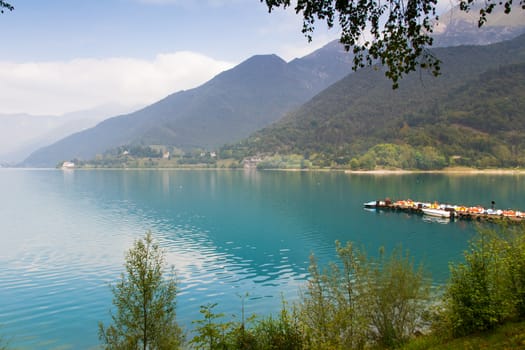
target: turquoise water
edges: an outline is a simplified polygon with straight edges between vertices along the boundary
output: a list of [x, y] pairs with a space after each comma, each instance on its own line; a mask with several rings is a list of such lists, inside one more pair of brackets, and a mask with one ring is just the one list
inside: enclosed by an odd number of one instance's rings
[[107, 322], [112, 299], [108, 284], [116, 280], [123, 269], [124, 254], [134, 240], [150, 230], [166, 251], [168, 262], [174, 265], [179, 279], [178, 320], [187, 330], [191, 329], [191, 321], [199, 318], [199, 306], [212, 302], [219, 302], [219, 311], [240, 316], [241, 296], [247, 293], [246, 312], [265, 314], [279, 309], [282, 294], [288, 301], [294, 301], [307, 276], [308, 258], [313, 251], [321, 262], [334, 260], [334, 240], [353, 241], [373, 255], [381, 245], [391, 249], [400, 244], [426, 265], [436, 283], [443, 283], [448, 277], [448, 262], [459, 259], [475, 229], [471, 223], [455, 222], [444, 224], [405, 214], [367, 211], [362, 208], [362, 202], [386, 197], [482, 205], [489, 206], [494, 199], [499, 207], [525, 208], [525, 177], [505, 175], [449, 176], [437, 174], [384, 176], [331, 173], [216, 171], [77, 171], [0, 169], [0, 333], [14, 348], [41, 349], [88, 349], [97, 347], [97, 321]]

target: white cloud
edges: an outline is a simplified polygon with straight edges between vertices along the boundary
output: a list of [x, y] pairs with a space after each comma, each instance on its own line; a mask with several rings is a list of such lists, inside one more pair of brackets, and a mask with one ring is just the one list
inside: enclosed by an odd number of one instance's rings
[[149, 61], [130, 58], [86, 59], [77, 59], [65, 62], [36, 62], [24, 63], [0, 62], [0, 113], [62, 114], [67, 112], [86, 109], [99, 105], [113, 103], [124, 105], [145, 105], [156, 101], [171, 93], [200, 85], [219, 73], [234, 66], [231, 62], [218, 61], [206, 56], [196, 53], [184, 51], [157, 55], [154, 60]]

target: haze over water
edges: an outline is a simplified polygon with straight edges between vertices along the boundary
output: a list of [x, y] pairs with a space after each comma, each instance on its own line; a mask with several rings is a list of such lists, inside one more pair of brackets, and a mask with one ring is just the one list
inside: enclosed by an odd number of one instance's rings
[[424, 262], [437, 284], [445, 282], [448, 276], [448, 261], [461, 259], [461, 255], [474, 231], [474, 224], [466, 222], [439, 223], [407, 214], [364, 211], [362, 203], [384, 197], [489, 206], [493, 199], [500, 208], [525, 208], [525, 177], [506, 175], [475, 175], [457, 176], [434, 174], [390, 175], [348, 175], [343, 173], [176, 170], [78, 171], [0, 169], [0, 333], [16, 348], [39, 349], [84, 349], [97, 347], [97, 321], [109, 322], [108, 310], [112, 307], [108, 283], [115, 282], [123, 270], [124, 255], [134, 240], [150, 230], [167, 252], [167, 261], [175, 266], [179, 281], [178, 320], [189, 331], [192, 321], [200, 318], [199, 305], [218, 302], [218, 311], [240, 316], [241, 296], [247, 293], [246, 312], [264, 315], [279, 309], [282, 295], [289, 303], [297, 299], [299, 289], [307, 279], [308, 257], [313, 252], [323, 264], [335, 259], [334, 240], [353, 241], [374, 256], [381, 245], [389, 250], [401, 243], [419, 261]]

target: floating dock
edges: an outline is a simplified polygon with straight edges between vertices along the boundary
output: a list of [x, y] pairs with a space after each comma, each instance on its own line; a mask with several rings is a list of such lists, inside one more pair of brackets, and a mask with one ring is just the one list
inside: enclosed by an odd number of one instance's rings
[[425, 215], [443, 218], [453, 220], [488, 221], [489, 222], [500, 222], [504, 220], [517, 223], [525, 221], [525, 212], [517, 210], [503, 210], [494, 208], [494, 202], [492, 202], [492, 206], [489, 210], [481, 206], [469, 206], [444, 204], [440, 204], [436, 202], [422, 202], [410, 200], [411, 199], [394, 201], [388, 199], [372, 201], [364, 203], [364, 207], [369, 209], [397, 211], [420, 215]]

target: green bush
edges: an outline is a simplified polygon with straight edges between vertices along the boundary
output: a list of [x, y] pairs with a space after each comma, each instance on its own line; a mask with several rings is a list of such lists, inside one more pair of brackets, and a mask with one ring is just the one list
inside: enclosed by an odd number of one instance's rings
[[445, 311], [443, 319], [453, 336], [461, 336], [490, 329], [509, 319], [525, 317], [525, 239], [523, 235], [523, 226], [510, 228], [506, 226], [497, 226], [493, 229], [480, 229], [477, 237], [471, 241], [469, 251], [464, 253], [465, 262], [450, 266], [451, 276], [444, 298]]
[[253, 316], [248, 319], [248, 323], [252, 323], [253, 327], [247, 327], [243, 317], [242, 322], [222, 321], [224, 314], [220, 313], [215, 313], [214, 309], [218, 304], [209, 304], [201, 307], [201, 313], [204, 319], [193, 322], [197, 325], [195, 331], [196, 334], [190, 342], [190, 345], [197, 349], [222, 350], [228, 349], [235, 350], [274, 350], [281, 349], [298, 350], [303, 349], [303, 337], [300, 331], [298, 318], [296, 312], [291, 312], [286, 309], [286, 305], [283, 301], [283, 307], [277, 319], [271, 316], [258, 320]]
[[264, 350], [276, 350], [280, 349], [295, 350], [299, 350], [303, 349], [303, 335], [300, 329], [299, 318], [295, 309], [288, 311], [286, 307], [286, 303], [283, 302], [282, 310], [277, 318], [270, 316], [257, 322], [253, 330], [253, 333], [257, 343], [257, 349]]
[[430, 283], [421, 264], [417, 269], [407, 251], [404, 255], [401, 248], [396, 248], [389, 257], [381, 250], [379, 259], [369, 261], [368, 275], [365, 281], [366, 285], [366, 307], [372, 328], [375, 329], [373, 336], [379, 345], [386, 348], [397, 347], [407, 342], [415, 332], [429, 302]]
[[337, 242], [337, 252], [341, 265], [331, 263], [328, 268], [321, 271], [313, 255], [311, 257], [309, 271], [311, 276], [301, 297], [301, 301], [299, 305], [300, 317], [303, 327], [307, 348], [318, 349], [342, 349], [361, 348], [366, 344], [367, 330], [367, 320], [364, 316], [364, 312], [358, 309], [362, 304], [359, 299], [364, 295], [359, 289], [362, 285], [362, 279], [363, 275], [359, 270], [362, 266], [359, 261], [358, 253], [349, 242], [345, 248]]
[[221, 313], [215, 313], [214, 310], [218, 303], [214, 303], [201, 306], [200, 312], [203, 316], [203, 320], [197, 320], [193, 322], [196, 326], [195, 330], [196, 334], [190, 342], [191, 345], [198, 349], [207, 349], [211, 350], [220, 349], [230, 349], [232, 346], [229, 338], [229, 334], [234, 327], [234, 322], [217, 322], [225, 316]]
[[406, 342], [412, 335], [426, 307], [429, 293], [429, 280], [425, 278], [422, 267], [415, 269], [413, 263], [408, 254], [404, 255], [399, 247], [388, 257], [381, 251], [379, 259], [370, 259], [349, 243], [344, 247], [336, 241], [336, 248], [340, 264], [331, 263], [329, 267], [321, 272], [314, 258], [311, 259], [310, 272], [311, 276], [299, 306], [307, 347], [314, 349], [360, 349], [372, 344], [387, 347], [396, 347]]

